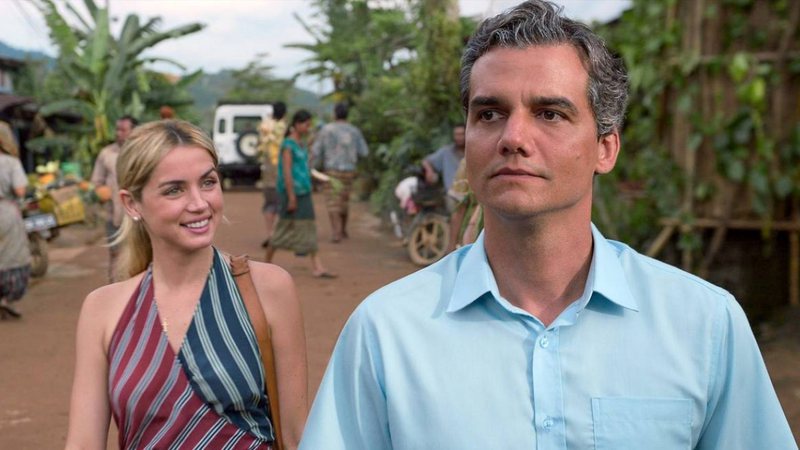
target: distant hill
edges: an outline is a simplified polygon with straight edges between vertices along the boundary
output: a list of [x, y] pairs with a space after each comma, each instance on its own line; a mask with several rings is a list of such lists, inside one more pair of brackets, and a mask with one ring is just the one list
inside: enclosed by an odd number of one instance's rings
[[[209, 73], [205, 74], [188, 88], [189, 93], [194, 99], [194, 105], [201, 117], [201, 125], [206, 129], [212, 129], [213, 113], [218, 101], [223, 99], [225, 95], [233, 86], [232, 70], [222, 70], [216, 73]], [[317, 95], [310, 91], [294, 87], [287, 97], [287, 105], [290, 112], [301, 108], [309, 110], [319, 117], [321, 112], [325, 109]]]
[[27, 59], [53, 61], [54, 58], [40, 51], [28, 51], [12, 47], [0, 40], [0, 57], [15, 59], [23, 61]]
[[[217, 103], [233, 86], [232, 70], [225, 69], [215, 73], [206, 73], [188, 88], [188, 92], [194, 98], [194, 105], [201, 119], [200, 125], [210, 130], [212, 125], [214, 109]], [[298, 88], [294, 88], [287, 96], [287, 103], [290, 113], [296, 109], [303, 108], [313, 112], [319, 117], [321, 112], [325, 109], [321, 103], [319, 97], [313, 92]], [[53, 63], [56, 59], [40, 51], [28, 51], [15, 48], [0, 41], [0, 57], [22, 60], [44, 60]]]

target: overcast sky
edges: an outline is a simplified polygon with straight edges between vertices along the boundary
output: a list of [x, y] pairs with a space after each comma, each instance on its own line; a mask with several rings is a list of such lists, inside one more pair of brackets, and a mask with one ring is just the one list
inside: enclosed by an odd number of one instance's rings
[[[283, 48], [283, 44], [300, 42], [311, 43], [311, 38], [293, 17], [294, 13], [308, 19], [310, 13], [310, 0], [112, 0], [111, 15], [123, 19], [129, 13], [137, 13], [142, 19], [159, 16], [163, 19], [162, 30], [193, 22], [200, 22], [206, 25], [204, 31], [159, 44], [147, 55], [170, 58], [186, 66], [188, 70], [202, 69], [207, 72], [215, 72], [224, 68], [242, 68], [258, 54], [268, 53], [267, 63], [275, 67], [275, 74], [280, 77], [289, 77], [300, 70], [302, 60], [308, 57], [308, 53], [300, 50]], [[46, 25], [37, 10], [26, 0], [0, 0], [0, 41], [23, 50], [38, 50], [52, 55], [56, 53], [49, 40]], [[567, 16], [586, 21], [610, 19], [617, 16], [631, 0], [555, 0], [564, 5]], [[495, 14], [518, 3], [520, 0], [459, 0], [462, 15], [484, 17]], [[325, 88], [311, 79], [300, 79], [298, 86], [317, 92]], [[113, 29], [116, 36], [122, 24], [118, 22]], [[78, 8], [83, 6], [83, 1], [71, 0]], [[169, 68], [170, 72], [181, 73], [178, 68]], [[106, 0], [95, 0], [100, 4], [105, 4]]]

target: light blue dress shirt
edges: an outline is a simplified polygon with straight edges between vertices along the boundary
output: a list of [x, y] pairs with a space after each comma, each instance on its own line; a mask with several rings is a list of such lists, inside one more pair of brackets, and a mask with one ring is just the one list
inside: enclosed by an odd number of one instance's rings
[[585, 292], [548, 327], [501, 296], [484, 250], [483, 237], [431, 266], [376, 291], [356, 309], [340, 335], [306, 425], [300, 450], [454, 449], [543, 450], [557, 449], [638, 450], [682, 449], [761, 450], [797, 449], [744, 313], [733, 297], [727, 292], [685, 272], [642, 255], [623, 244], [607, 240], [592, 226], [594, 249]]

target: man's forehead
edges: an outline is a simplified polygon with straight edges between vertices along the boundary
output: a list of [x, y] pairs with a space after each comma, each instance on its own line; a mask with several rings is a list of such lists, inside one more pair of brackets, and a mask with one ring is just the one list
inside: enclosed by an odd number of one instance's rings
[[519, 95], [548, 96], [562, 95], [566, 89], [576, 90], [576, 92], [585, 93], [588, 86], [589, 75], [578, 51], [571, 44], [558, 44], [556, 45], [539, 45], [520, 48], [496, 47], [483, 54], [474, 64], [469, 79], [469, 103], [472, 104], [479, 97], [481, 102], [500, 96], [509, 95], [511, 85]]

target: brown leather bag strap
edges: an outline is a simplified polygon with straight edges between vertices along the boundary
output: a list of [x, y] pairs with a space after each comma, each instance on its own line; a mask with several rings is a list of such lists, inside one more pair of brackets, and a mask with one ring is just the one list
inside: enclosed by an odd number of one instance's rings
[[275, 438], [273, 445], [273, 450], [282, 450], [283, 446], [279, 408], [279, 401], [273, 349], [268, 321], [254, 285], [250, 273], [247, 254], [238, 256], [231, 256], [231, 271], [247, 311], [257, 339], [261, 355], [270, 412]]

